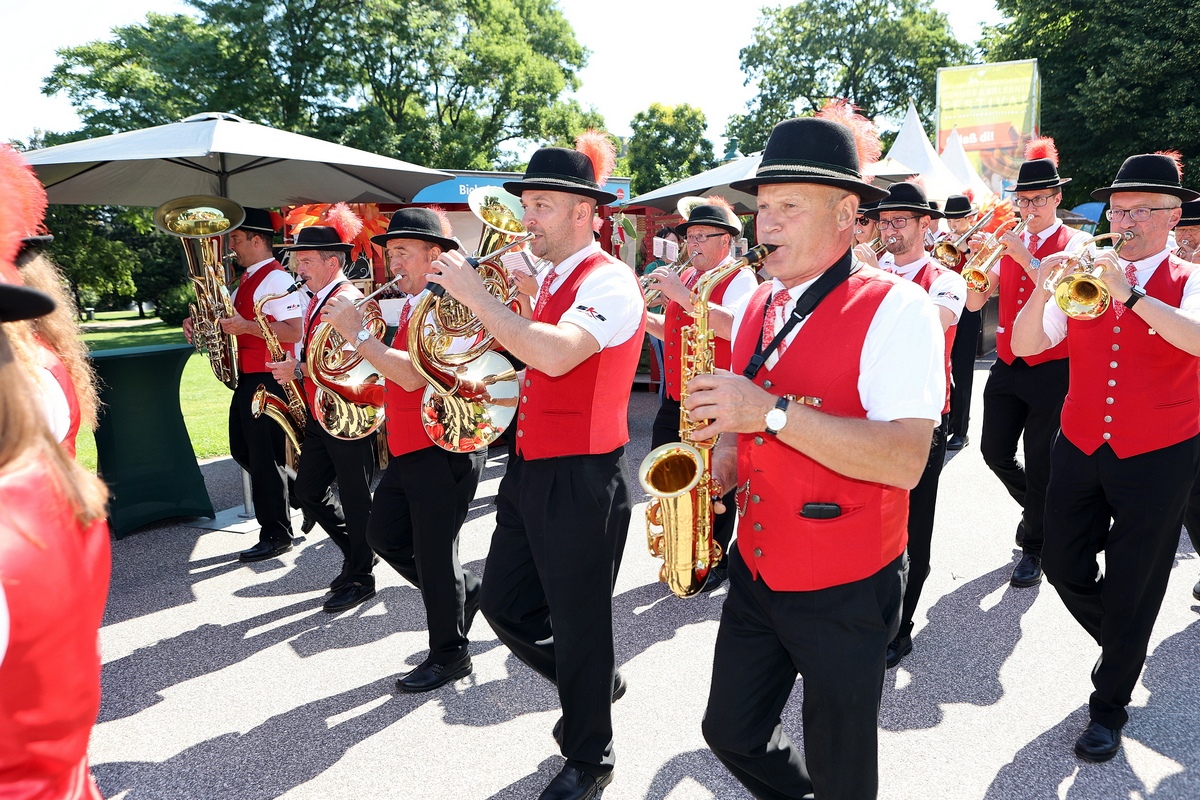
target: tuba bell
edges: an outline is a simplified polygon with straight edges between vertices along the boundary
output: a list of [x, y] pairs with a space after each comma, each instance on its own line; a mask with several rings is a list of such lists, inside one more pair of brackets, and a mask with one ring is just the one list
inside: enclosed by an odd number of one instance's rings
[[1119, 252], [1125, 243], [1133, 238], [1132, 231], [1126, 231], [1122, 234], [1113, 232], [1093, 237], [1084, 241], [1080, 250], [1067, 256], [1045, 281], [1043, 288], [1053, 293], [1057, 304], [1069, 317], [1082, 320], [1090, 320], [1102, 315], [1110, 304], [1110, 294], [1101, 277], [1102, 268], [1094, 266], [1094, 256], [1086, 249], [1087, 245], [1104, 241], [1115, 241], [1114, 252]]
[[227, 269], [223, 237], [243, 223], [245, 214], [241, 206], [229, 199], [213, 196], [187, 196], [166, 202], [154, 210], [153, 223], [161, 230], [182, 240], [190, 279], [196, 296], [196, 302], [188, 305], [193, 324], [193, 341], [198, 352], [206, 353], [215, 377], [231, 389], [235, 389], [238, 381], [238, 354], [236, 337], [223, 331], [219, 319], [233, 317], [235, 312], [227, 286], [230, 276]]

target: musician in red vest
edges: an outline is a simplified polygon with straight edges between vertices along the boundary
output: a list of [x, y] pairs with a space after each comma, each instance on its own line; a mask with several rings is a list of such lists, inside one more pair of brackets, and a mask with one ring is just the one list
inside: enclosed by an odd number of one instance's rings
[[[1016, 537], [1023, 551], [1009, 582], [1015, 588], [1033, 587], [1042, 581], [1041, 553], [1044, 536], [1045, 492], [1049, 478], [1051, 445], [1059, 426], [1059, 419], [1068, 381], [1067, 346], [1065, 342], [1035, 356], [1019, 357], [1010, 346], [1013, 322], [1033, 292], [1040, 259], [1058, 252], [1077, 249], [1086, 234], [1065, 226], [1055, 213], [1062, 200], [1062, 187], [1072, 179], [1058, 176], [1058, 153], [1051, 138], [1031, 140], [1016, 183], [1009, 188], [1015, 193], [1013, 202], [1028, 225], [1020, 236], [1008, 233], [1001, 237], [1006, 253], [990, 272], [991, 285], [986, 293], [970, 292], [965, 307], [970, 311], [981, 309], [998, 288], [1000, 293], [996, 343], [997, 356], [984, 391], [984, 411], [981, 451], [984, 461], [1023, 510]], [[978, 234], [971, 239], [972, 249], [977, 253], [986, 236]], [[1018, 442], [1023, 443], [1024, 465], [1016, 460]]]
[[[970, 311], [964, 309], [958, 320], [951, 359], [952, 386], [951, 391], [948, 451], [957, 451], [969, 444], [969, 425], [975, 363], [981, 326], [982, 310]], [[942, 233], [939, 239], [956, 243], [978, 219], [978, 209], [968, 194], [948, 196], [944, 212], [949, 230]], [[963, 254], [958, 263], [951, 268], [959, 274], [971, 254], [968, 242], [959, 246]]]
[[[929, 458], [931, 436], [945, 402], [943, 336], [934, 305], [920, 286], [852, 259], [853, 228], [860, 204], [889, 196], [862, 177], [859, 164], [877, 160], [881, 149], [873, 126], [844, 103], [834, 103], [814, 117], [783, 121], [774, 127], [755, 177], [732, 186], [757, 195], [757, 239], [777, 247], [765, 263], [771, 280], [759, 287], [734, 318], [732, 373], [701, 375], [689, 382], [686, 405], [693, 417], [712, 421], [696, 432], [701, 439], [721, 434], [714, 453], [713, 474], [724, 485], [737, 487], [738, 536], [729, 565], [729, 589], [717, 636], [704, 736], [718, 758], [758, 798], [874, 798], [878, 790], [877, 724], [887, 646], [897, 635], [906, 571], [908, 491], [917, 484]], [[780, 715], [800, 674], [804, 679], [804, 754], [798, 751], [783, 729]]]
[[577, 149], [543, 148], [534, 153], [523, 179], [506, 183], [503, 188], [520, 197], [534, 255], [551, 263], [537, 275], [540, 286], [532, 319], [521, 318], [489, 294], [459, 251], [443, 252], [429, 278], [467, 306], [510, 353], [528, 365], [521, 380], [519, 411], [507, 470], [498, 490], [496, 523], [483, 581], [481, 609], [496, 633], [517, 657], [557, 686], [564, 716], [554, 730], [567, 763], [541, 794], [540, 800], [594, 799], [613, 778], [611, 703], [626, 689], [615, 667], [611, 599], [631, 515], [624, 445], [628, 442], [628, 402], [643, 340], [645, 307], [640, 286], [630, 267], [604, 253], [591, 235], [597, 205], [612, 203], [617, 197], [601, 188], [611, 171], [616, 156], [608, 136], [592, 130], [577, 139]]
[[[1131, 696], [1145, 660], [1149, 638], [1169, 580], [1200, 452], [1200, 270], [1172, 254], [1167, 237], [1181, 215], [1180, 203], [1200, 199], [1200, 193], [1181, 187], [1178, 154], [1144, 154], [1127, 158], [1110, 186], [1092, 192], [1094, 198], [1111, 204], [1107, 214], [1113, 234], [1133, 234], [1118, 254], [1107, 248], [1094, 258], [1113, 302], [1095, 319], [1069, 318], [1043, 287], [1055, 264], [1044, 263], [1027, 306], [1018, 317], [1012, 339], [1013, 353], [1031, 356], [1070, 341], [1070, 388], [1062, 412], [1061, 435], [1055, 439], [1047, 501], [1044, 559], [1046, 575], [1073, 616], [1101, 647], [1101, 657], [1093, 669], [1089, 724], [1074, 746], [1076, 755], [1085, 761], [1104, 762], [1117, 754]], [[1105, 551], [1105, 573], [1099, 572], [1097, 553]]]
[[[732, 239], [743, 231], [741, 222], [727, 201], [718, 196], [709, 196], [706, 203], [692, 207], [687, 220], [675, 228], [677, 235], [685, 242], [692, 265], [680, 275], [666, 267], [661, 267], [651, 274], [652, 282], [668, 301], [662, 313], [647, 313], [647, 333], [664, 342], [664, 358], [665, 394], [653, 424], [651, 449], [680, 440], [680, 374], [684, 362], [682, 328], [693, 324], [691, 294], [700, 276], [734, 261], [731, 255]], [[719, 368], [728, 370], [730, 363], [730, 330], [733, 316], [730, 309], [743, 302], [759, 284], [753, 268], [744, 267], [721, 281], [712, 293], [709, 308], [709, 324], [716, 338], [714, 363]], [[734, 530], [736, 519], [731, 510], [715, 516], [713, 534], [723, 553], [727, 553]], [[712, 591], [724, 582], [727, 572], [723, 557], [710, 571], [702, 591]], [[725, 504], [732, 508], [732, 486]]]
[[[323, 609], [330, 614], [348, 610], [375, 596], [374, 557], [366, 537], [371, 501], [370, 488], [375, 460], [373, 436], [347, 440], [333, 436], [312, 416], [316, 387], [310, 373], [308, 350], [314, 332], [323, 319], [323, 309], [331, 297], [343, 295], [353, 301], [363, 296], [342, 273], [353, 245], [349, 243], [361, 228], [361, 221], [345, 208], [329, 224], [303, 227], [288, 250], [297, 275], [313, 294], [303, 315], [302, 358], [289, 357], [281, 362], [266, 362], [277, 381], [302, 380], [310, 412], [304, 431], [304, 441], [295, 483], [295, 494], [305, 512], [321, 526], [343, 555], [342, 569], [330, 584], [331, 595], [324, 602]], [[337, 496], [331, 491], [335, 480], [339, 486]], [[347, 341], [358, 343], [358, 337]]]
[[[913, 648], [911, 635], [915, 610], [930, 570], [931, 546], [938, 487], [948, 445], [950, 411], [951, 355], [967, 291], [964, 278], [932, 259], [923, 246], [925, 234], [942, 212], [932, 209], [921, 186], [914, 182], [902, 182], [889, 186], [890, 195], [866, 213], [877, 221], [888, 251], [879, 259], [881, 267], [917, 284], [926, 291], [937, 310], [944, 339], [946, 395], [940, 423], [934, 431], [927, 462], [919, 483], [911, 490], [909, 499], [908, 538], [909, 574], [904, 596], [899, 632], [888, 646], [886, 663], [889, 668], [896, 666]], [[859, 245], [855, 250], [869, 263], [874, 257], [869, 248]]]
[[[255, 303], [264, 296], [284, 292], [295, 282], [274, 257], [271, 243], [278, 227], [268, 210], [247, 207], [243, 224], [229, 234], [230, 248], [244, 271], [232, 296], [235, 315], [221, 321], [222, 330], [237, 337], [239, 381], [231, 399], [228, 426], [231, 457], [250, 475], [252, 500], [260, 530], [258, 543], [238, 554], [241, 562], [253, 562], [273, 558], [293, 548], [284, 435], [282, 429], [265, 415], [256, 419], [251, 409], [252, 397], [260, 384], [279, 398], [285, 394], [267, 366], [267, 347], [253, 313]], [[267, 303], [263, 309], [272, 330], [282, 343], [292, 344], [300, 340], [302, 306], [299, 294], [295, 293]], [[183, 320], [183, 329], [188, 341], [192, 341], [192, 319]]]
[[[425, 604], [430, 654], [419, 666], [397, 680], [398, 689], [407, 692], [430, 691], [472, 672], [467, 635], [479, 604], [479, 578], [461, 565], [458, 553], [459, 534], [486, 460], [486, 448], [470, 452], [450, 452], [434, 445], [422, 423], [422, 397], [428, 383], [414, 367], [406, 348], [409, 326], [422, 324], [411, 319], [414, 307], [426, 296], [426, 276], [434, 260], [444, 251], [459, 249], [445, 215], [426, 208], [405, 208], [393, 213], [387, 232], [371, 238], [385, 250], [392, 276], [402, 279], [396, 286], [408, 296], [400, 313], [399, 327], [391, 346], [371, 336], [357, 343], [358, 352], [386, 378], [387, 441], [391, 458], [373, 496], [366, 537], [372, 549], [420, 591]], [[363, 314], [347, 296], [330, 297], [323, 314], [347, 341], [358, 341], [357, 335], [363, 328]]]

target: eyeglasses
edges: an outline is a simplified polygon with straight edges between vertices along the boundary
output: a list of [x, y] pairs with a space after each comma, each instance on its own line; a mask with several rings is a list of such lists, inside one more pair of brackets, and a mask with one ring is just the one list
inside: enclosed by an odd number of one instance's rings
[[855, 224], [860, 227], [866, 227], [872, 221], [865, 217], [858, 217]]
[[1173, 207], [1141, 207], [1132, 209], [1108, 209], [1105, 213], [1107, 219], [1111, 221], [1120, 219], [1126, 215], [1134, 222], [1146, 222], [1151, 218], [1152, 212], [1163, 210], [1172, 210]]
[[710, 234], [689, 234], [684, 238], [688, 244], [699, 244], [709, 239], [717, 237], [729, 235], [725, 233], [712, 233]]
[[891, 228], [897, 230], [905, 229], [909, 220], [917, 219], [917, 216], [910, 217], [901, 217], [890, 220], [878, 220], [876, 224], [881, 229]]
[[1012, 203], [1019, 208], [1026, 208], [1031, 206], [1040, 208], [1046, 206], [1050, 199], [1056, 195], [1051, 194], [1029, 198], [1027, 197], [1015, 197]]

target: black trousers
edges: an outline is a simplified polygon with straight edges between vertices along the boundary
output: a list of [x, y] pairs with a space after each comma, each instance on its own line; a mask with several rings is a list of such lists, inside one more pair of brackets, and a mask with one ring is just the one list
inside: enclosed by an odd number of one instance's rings
[[975, 363], [981, 326], [982, 310], [972, 312], [964, 309], [959, 320], [952, 348], [951, 361], [952, 386], [950, 404], [950, 435], [965, 437], [968, 433]]
[[[1055, 441], [1047, 508], [1047, 533], [1043, 558], [1045, 574], [1072, 615], [1101, 646], [1102, 653], [1091, 674], [1095, 690], [1089, 701], [1091, 719], [1108, 728], [1121, 728], [1129, 718], [1125, 709], [1145, 661], [1149, 640], [1170, 575], [1200, 450], [1200, 435], [1162, 449], [1121, 460], [1106, 443], [1089, 457], [1060, 434]], [[1105, 553], [1105, 573], [1101, 576], [1096, 556], [1102, 549]]]
[[[1045, 495], [1050, 473], [1050, 452], [1054, 437], [1060, 426], [1061, 412], [1069, 381], [1068, 359], [1060, 359], [1029, 367], [1022, 358], [1009, 365], [998, 359], [992, 367], [984, 393], [984, 413], [981, 452], [985, 462], [1023, 510], [1024, 537], [1023, 550], [1027, 553], [1040, 554], [1044, 538]], [[1023, 441], [1024, 465], [1016, 460], [1017, 443]]]
[[486, 450], [473, 453], [451, 453], [433, 446], [392, 458], [373, 496], [367, 532], [368, 544], [403, 577], [420, 590], [426, 610], [430, 658], [437, 663], [447, 664], [467, 654], [468, 641], [464, 632], [464, 605], [466, 597], [479, 591], [480, 579], [462, 567], [458, 553], [459, 536], [486, 460]]
[[264, 385], [268, 391], [282, 398], [284, 394], [282, 388], [270, 373], [241, 373], [229, 407], [228, 429], [231, 454], [235, 462], [250, 475], [251, 495], [257, 521], [261, 526], [259, 540], [264, 543], [283, 544], [290, 542], [292, 532], [288, 499], [288, 475], [285, 452], [285, 436], [279, 425], [264, 415], [256, 419], [251, 410], [252, 398], [259, 385]]
[[496, 527], [489, 552], [480, 608], [502, 642], [523, 662], [557, 686], [563, 713], [562, 752], [569, 766], [598, 776], [612, 770], [615, 757], [612, 744], [611, 697], [616, 676], [611, 600], [631, 516], [626, 460], [623, 447], [607, 454], [528, 460], [513, 452], [497, 493]]
[[949, 422], [949, 416], [944, 414], [940, 425], [934, 429], [928, 461], [917, 486], [910, 491], [909, 502], [908, 537], [909, 573], [904, 595], [899, 635], [906, 636], [912, 632], [915, 610], [930, 571], [932, 534], [934, 525], [937, 494], [945, 459]]
[[[660, 407], [653, 424], [651, 450], [665, 444], [680, 441], [679, 429], [680, 415], [680, 401], [669, 398], [664, 395]], [[720, 544], [722, 553], [728, 554], [736, 525], [736, 486], [731, 488], [722, 498], [727, 512], [714, 515], [713, 538]], [[718, 565], [723, 566], [728, 563], [726, 555]]]
[[[351, 441], [337, 439], [326, 432], [311, 416], [307, 422], [295, 487], [296, 495], [302, 507], [326, 532], [332, 541], [342, 552], [344, 559], [341, 575], [350, 582], [356, 582], [373, 589], [372, 552], [367, 540], [367, 528], [371, 504], [370, 485], [376, 460], [374, 436]], [[338, 496], [331, 489], [336, 480], [338, 487]]]
[[1185, 515], [1184, 524], [1187, 529], [1194, 551], [1200, 555], [1200, 472], [1194, 480]]
[[[711, 690], [702, 730], [711, 749], [737, 779], [759, 800], [798, 800], [810, 795], [823, 800], [859, 800], [876, 797], [878, 790], [878, 713], [884, 677], [886, 646], [897, 632], [906, 568], [903, 555], [869, 578], [847, 584], [809, 592], [776, 592], [752, 578], [739, 551], [731, 555], [730, 586], [716, 639]], [[781, 712], [793, 689], [797, 674], [804, 676], [804, 756], [795, 747], [781, 727]]]

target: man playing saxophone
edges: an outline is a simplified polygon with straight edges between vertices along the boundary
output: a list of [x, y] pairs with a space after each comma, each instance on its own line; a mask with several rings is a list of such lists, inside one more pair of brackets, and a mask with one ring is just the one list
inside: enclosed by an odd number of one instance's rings
[[[721, 434], [712, 463], [721, 484], [738, 486], [739, 534], [729, 565], [729, 590], [716, 639], [711, 688], [702, 732], [716, 755], [756, 797], [875, 798], [878, 788], [877, 720], [885, 670], [885, 651], [897, 632], [905, 574], [907, 490], [917, 484], [928, 458], [931, 435], [945, 400], [942, 334], [934, 307], [919, 286], [852, 260], [853, 228], [861, 200], [880, 200], [888, 194], [862, 179], [859, 165], [879, 159], [880, 143], [872, 125], [841, 102], [815, 116], [776, 124], [755, 177], [733, 185], [757, 196], [759, 243], [778, 246], [765, 263], [771, 277], [735, 315], [731, 374], [700, 375], [689, 383], [686, 405], [693, 418], [711, 420], [694, 435], [703, 439]], [[804, 754], [799, 753], [783, 730], [780, 715], [800, 673], [804, 679]]]
[[394, 212], [387, 232], [371, 239], [385, 249], [391, 274], [400, 279], [397, 287], [408, 295], [400, 314], [399, 327], [391, 346], [372, 336], [357, 342], [356, 335], [363, 327], [363, 313], [349, 296], [331, 296], [324, 309], [324, 316], [347, 341], [356, 341], [358, 350], [386, 379], [385, 400], [389, 462], [372, 500], [366, 536], [371, 548], [420, 591], [425, 604], [430, 654], [417, 668], [396, 680], [399, 690], [409, 692], [429, 691], [471, 673], [467, 634], [479, 605], [480, 578], [462, 567], [458, 553], [459, 535], [486, 459], [486, 448], [470, 452], [450, 452], [435, 446], [422, 425], [422, 395], [428, 384], [412, 364], [407, 345], [409, 325], [423, 325], [425, 321], [411, 319], [412, 311], [426, 294], [426, 275], [442, 252], [459, 248], [446, 217], [426, 208], [406, 208]]
[[[691, 266], [678, 275], [668, 267], [661, 267], [650, 275], [652, 283], [668, 301], [663, 313], [647, 313], [647, 332], [664, 342], [664, 363], [665, 393], [653, 425], [651, 450], [667, 443], [680, 441], [680, 380], [685, 354], [681, 334], [682, 328], [692, 323], [692, 290], [702, 275], [732, 263], [731, 250], [733, 237], [741, 234], [741, 223], [729, 203], [719, 196], [709, 196], [706, 203], [694, 206], [687, 220], [676, 227], [675, 231], [685, 242]], [[745, 267], [728, 276], [715, 287], [708, 307], [709, 323], [717, 337], [714, 361], [717, 368], [728, 369], [730, 360], [731, 309], [743, 302], [759, 284], [753, 268]], [[713, 534], [723, 553], [728, 550], [735, 526], [735, 516], [731, 510], [715, 516]], [[702, 591], [712, 591], [726, 579], [724, 558], [712, 567]], [[732, 485], [725, 499], [727, 507], [732, 508]]]
[[[232, 297], [236, 315], [220, 321], [223, 331], [237, 337], [239, 378], [230, 403], [228, 430], [232, 458], [250, 475], [252, 499], [257, 520], [261, 527], [257, 544], [239, 554], [239, 561], [252, 562], [274, 557], [293, 549], [284, 432], [267, 417], [255, 417], [251, 408], [253, 396], [259, 384], [278, 397], [284, 397], [284, 391], [267, 367], [268, 355], [267, 346], [253, 312], [256, 302], [266, 295], [285, 293], [294, 281], [273, 256], [272, 240], [278, 228], [269, 212], [259, 208], [246, 208], [244, 223], [229, 234], [230, 248], [244, 271]], [[292, 293], [267, 302], [263, 307], [270, 329], [281, 343], [292, 344], [300, 340], [302, 304], [298, 294]], [[192, 319], [183, 321], [184, 332], [190, 343], [192, 337]]]

